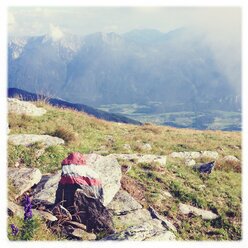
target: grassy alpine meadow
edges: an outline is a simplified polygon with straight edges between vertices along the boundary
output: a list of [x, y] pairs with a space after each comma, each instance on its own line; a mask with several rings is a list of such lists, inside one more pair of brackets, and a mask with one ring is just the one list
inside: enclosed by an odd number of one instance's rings
[[[140, 192], [144, 199], [132, 195], [145, 207], [151, 206], [163, 216], [166, 216], [178, 229], [177, 238], [181, 240], [242, 240], [242, 215], [241, 211], [242, 197], [242, 175], [241, 163], [236, 162], [230, 163], [223, 161], [223, 156], [232, 155], [241, 160], [241, 132], [213, 131], [203, 131], [188, 129], [181, 129], [164, 126], [158, 126], [150, 124], [139, 126], [107, 122], [70, 109], [65, 109], [53, 107], [44, 102], [35, 102], [37, 106], [46, 108], [47, 113], [40, 117], [30, 117], [23, 115], [9, 114], [10, 134], [46, 134], [59, 137], [65, 140], [65, 145], [53, 146], [46, 149], [42, 144], [37, 143], [29, 147], [8, 145], [8, 167], [22, 166], [39, 168], [44, 173], [53, 173], [61, 169], [61, 161], [71, 152], [91, 153], [96, 152], [105, 155], [115, 153], [133, 153], [167, 155], [173, 152], [186, 151], [217, 151], [219, 155], [215, 168], [210, 175], [202, 175], [184, 164], [183, 160], [167, 157], [167, 162], [165, 166], [154, 163], [149, 164], [123, 161], [118, 161], [122, 166], [129, 163], [132, 167], [123, 177], [123, 183], [130, 182], [131, 187]], [[185, 203], [203, 209], [210, 210], [220, 216], [214, 220], [203, 220], [199, 217], [192, 215], [183, 215], [178, 208], [178, 203]], [[45, 239], [56, 239], [46, 228], [40, 228], [45, 231], [41, 236]], [[21, 219], [10, 217], [8, 221], [21, 225]], [[151, 144], [151, 151], [142, 150], [142, 144]], [[9, 189], [9, 196], [11, 199], [13, 189], [10, 184]], [[40, 227], [44, 224], [41, 220], [35, 221]], [[210, 161], [206, 159], [196, 160], [197, 163]], [[37, 233], [33, 235], [33, 240], [37, 239]], [[130, 146], [129, 151], [125, 147], [126, 143]], [[116, 220], [116, 227], [120, 228]], [[171, 197], [164, 193], [169, 192]]]

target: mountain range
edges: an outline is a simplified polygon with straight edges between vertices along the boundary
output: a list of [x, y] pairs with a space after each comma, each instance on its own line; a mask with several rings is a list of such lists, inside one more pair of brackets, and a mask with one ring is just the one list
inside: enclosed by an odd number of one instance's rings
[[237, 82], [235, 87], [219, 64], [213, 51], [201, 32], [195, 32], [188, 28], [180, 28], [166, 33], [154, 29], [134, 30], [123, 34], [111, 33], [95, 33], [83, 36], [64, 34], [59, 37], [54, 37], [50, 34], [32, 37], [10, 37], [8, 45], [9, 54], [8, 59], [8, 81], [9, 87], [20, 89], [57, 98], [61, 98], [69, 102], [80, 102], [98, 108], [104, 105], [119, 104], [135, 104], [148, 106], [150, 113], [156, 114], [169, 112], [186, 111], [196, 112], [201, 111], [241, 111], [241, 83]]

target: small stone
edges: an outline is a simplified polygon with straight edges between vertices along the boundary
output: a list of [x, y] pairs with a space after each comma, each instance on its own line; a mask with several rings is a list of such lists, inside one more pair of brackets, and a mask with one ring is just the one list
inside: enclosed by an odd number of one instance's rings
[[219, 152], [213, 151], [201, 151], [201, 158], [207, 158], [215, 160], [218, 159], [219, 154], [217, 153]]
[[74, 228], [72, 232], [71, 231], [70, 235], [76, 238], [80, 238], [79, 239], [91, 241], [92, 240], [96, 240], [96, 235], [93, 233], [89, 233], [79, 228]]
[[180, 203], [179, 205], [179, 209], [182, 213], [186, 215], [190, 213], [192, 213], [196, 215], [197, 216], [201, 216], [202, 218], [202, 219], [206, 220], [210, 220], [215, 219], [219, 216], [213, 213], [213, 212], [201, 209], [188, 205]]
[[190, 166], [194, 166], [196, 164], [195, 160], [191, 159], [186, 159], [185, 161], [185, 165]]
[[141, 150], [146, 151], [151, 151], [152, 150], [152, 146], [148, 143], [146, 143], [141, 146]]
[[169, 191], [165, 191], [165, 190], [161, 192], [162, 195], [168, 197], [173, 197]]
[[131, 150], [131, 146], [128, 144], [124, 144], [123, 147], [124, 150], [129, 151]]
[[223, 158], [224, 163], [225, 162], [231, 162], [240, 163], [240, 160], [234, 156], [230, 155], [226, 156]]

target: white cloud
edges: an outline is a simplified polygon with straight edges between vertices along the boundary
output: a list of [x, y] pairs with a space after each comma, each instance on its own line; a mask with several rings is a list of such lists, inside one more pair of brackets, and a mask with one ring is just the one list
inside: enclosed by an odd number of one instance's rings
[[60, 40], [64, 35], [63, 31], [57, 26], [56, 26], [52, 24], [48, 25], [50, 26], [49, 35], [54, 41]]

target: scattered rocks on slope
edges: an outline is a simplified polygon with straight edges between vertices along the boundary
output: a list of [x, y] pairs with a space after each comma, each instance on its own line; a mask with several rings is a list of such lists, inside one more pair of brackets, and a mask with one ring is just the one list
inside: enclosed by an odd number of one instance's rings
[[47, 111], [43, 108], [39, 108], [37, 107], [32, 103], [24, 101], [21, 101], [17, 99], [13, 98], [8, 98], [8, 111], [11, 113], [19, 114], [19, 115], [23, 114], [31, 116], [40, 116], [44, 115]]
[[124, 160], [133, 161], [137, 161], [137, 163], [158, 163], [163, 166], [167, 164], [166, 163], [167, 157], [166, 156], [162, 156], [149, 154], [144, 155], [138, 154], [114, 154], [111, 156], [115, 156], [117, 159]]
[[194, 151], [190, 152], [174, 152], [170, 154], [170, 157], [175, 158], [179, 158], [187, 160], [196, 159], [204, 158], [215, 159], [213, 160], [218, 159], [218, 152], [214, 151], [203, 151], [197, 152]]
[[15, 197], [17, 198], [23, 194], [25, 192], [35, 185], [38, 184], [41, 179], [42, 175], [39, 169], [35, 168], [9, 168], [8, 171], [8, 177], [10, 181], [11, 185], [13, 185], [15, 189], [16, 195]]
[[115, 213], [114, 214], [118, 215], [122, 215], [127, 213], [128, 212], [133, 211], [139, 209], [143, 208], [142, 207], [132, 196], [125, 191], [120, 189], [108, 206], [108, 209]]
[[196, 215], [196, 216], [200, 216], [205, 220], [210, 220], [215, 219], [219, 216], [214, 213], [213, 212], [201, 209], [188, 205], [180, 203], [179, 205], [179, 209], [182, 213], [186, 215], [190, 213], [192, 213]]
[[65, 143], [63, 139], [56, 137], [54, 137], [49, 135], [45, 135], [27, 134], [12, 134], [14, 135], [9, 135], [8, 139], [9, 141], [10, 142], [15, 145], [20, 145], [29, 146], [33, 144], [38, 142], [43, 143], [45, 147], [60, 145]]

